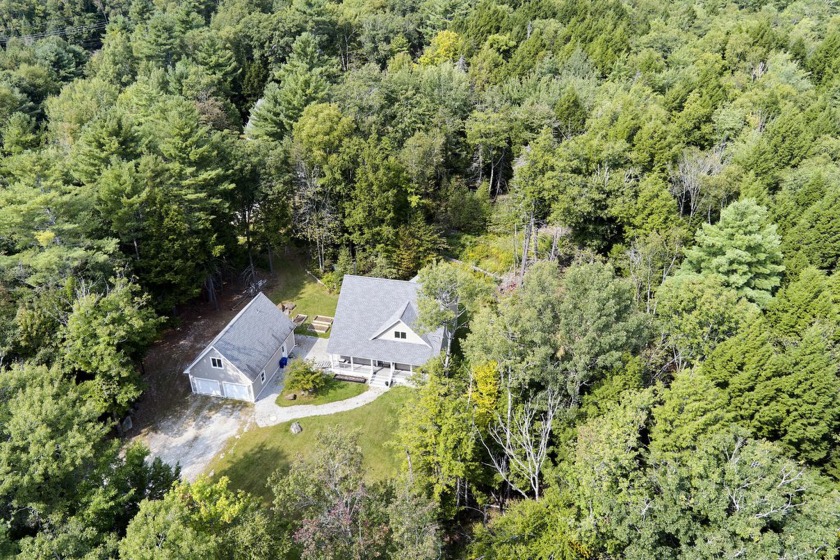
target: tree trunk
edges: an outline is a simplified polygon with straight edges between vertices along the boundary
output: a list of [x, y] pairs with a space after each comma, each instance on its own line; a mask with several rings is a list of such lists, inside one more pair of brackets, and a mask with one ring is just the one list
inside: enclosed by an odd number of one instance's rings
[[533, 262], [538, 262], [538, 251], [539, 231], [537, 227], [536, 227], [534, 210], [532, 211], [531, 218], [531, 232], [533, 236], [533, 240], [532, 244], [533, 250]]
[[513, 228], [514, 229], [513, 242], [513, 267], [514, 273], [517, 269], [517, 262], [518, 258], [517, 251], [518, 248], [517, 229], [515, 222]]
[[208, 297], [213, 304], [216, 311], [220, 310], [218, 299], [216, 295], [215, 284], [211, 274], [206, 277], [205, 285], [208, 293]]
[[250, 226], [248, 220], [246, 220], [246, 226], [245, 230], [246, 236], [246, 244], [250, 269], [252, 277], [255, 277], [255, 269], [253, 259], [253, 252], [251, 234]]
[[523, 240], [523, 246], [522, 259], [520, 271], [520, 279], [524, 278], [527, 266], [527, 262], [529, 251], [529, 245], [531, 237], [530, 230], [531, 224], [534, 223], [530, 220], [526, 222]]

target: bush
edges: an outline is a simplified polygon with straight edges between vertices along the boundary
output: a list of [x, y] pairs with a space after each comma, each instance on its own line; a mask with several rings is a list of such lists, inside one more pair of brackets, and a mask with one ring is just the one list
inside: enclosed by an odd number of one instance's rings
[[309, 394], [316, 394], [327, 384], [327, 378], [320, 369], [315, 366], [313, 362], [300, 360], [292, 363], [286, 375], [285, 388], [290, 391], [298, 391], [305, 392]]

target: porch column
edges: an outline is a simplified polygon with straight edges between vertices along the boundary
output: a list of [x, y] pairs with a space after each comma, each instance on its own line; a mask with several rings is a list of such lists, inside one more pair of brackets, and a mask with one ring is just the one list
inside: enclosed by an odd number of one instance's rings
[[370, 370], [371, 378], [373, 377], [374, 373], [374, 359], [371, 358], [370, 361]]
[[352, 354], [350, 357], [351, 372], [354, 372], [354, 362]]

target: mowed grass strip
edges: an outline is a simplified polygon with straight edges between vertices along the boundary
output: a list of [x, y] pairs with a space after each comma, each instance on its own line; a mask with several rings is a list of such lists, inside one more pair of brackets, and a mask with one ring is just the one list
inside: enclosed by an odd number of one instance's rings
[[297, 333], [326, 338], [330, 334], [319, 334], [308, 328], [315, 316], [320, 315], [334, 317], [339, 294], [332, 294], [312, 276], [306, 272], [305, 267], [300, 257], [292, 257], [277, 264], [274, 278], [276, 285], [267, 294], [274, 303], [295, 302], [296, 308], [289, 314], [292, 318], [298, 314], [308, 315], [306, 322], [296, 330]]
[[[303, 395], [298, 391], [289, 391], [285, 390], [277, 397], [275, 402], [278, 406], [285, 407], [304, 405], [320, 405], [345, 400], [359, 395], [363, 393], [368, 389], [368, 385], [364, 383], [356, 383], [337, 380], [330, 377], [323, 389], [313, 396], [307, 396]], [[286, 397], [291, 393], [297, 394], [296, 400], [287, 400]]]
[[220, 454], [212, 460], [206, 470], [217, 479], [222, 476], [229, 476], [231, 488], [245, 490], [268, 501], [272, 498], [266, 484], [269, 477], [278, 469], [287, 472], [294, 458], [309, 458], [317, 446], [316, 436], [319, 432], [334, 428], [350, 431], [359, 430], [359, 442], [363, 455], [364, 478], [369, 482], [381, 481], [396, 476], [402, 456], [388, 444], [394, 440], [403, 406], [409, 397], [411, 388], [397, 387], [390, 390], [369, 404], [353, 410], [330, 415], [298, 419], [304, 431], [296, 436], [289, 431], [292, 421], [266, 428], [252, 427], [237, 438], [232, 438]]

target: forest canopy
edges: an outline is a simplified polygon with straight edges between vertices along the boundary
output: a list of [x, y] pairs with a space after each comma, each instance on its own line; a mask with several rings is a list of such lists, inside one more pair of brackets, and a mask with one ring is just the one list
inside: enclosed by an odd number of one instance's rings
[[[0, 556], [23, 558], [565, 558], [835, 558], [840, 522], [840, 6], [820, 0], [119, 0], [48, 2], [3, 0], [0, 14]], [[321, 433], [319, 453], [267, 477], [270, 504], [233, 487], [226, 478], [187, 481], [140, 446], [126, 446], [117, 426], [144, 393], [143, 357], [153, 341], [196, 301], [215, 301], [230, 282], [250, 284], [290, 253], [303, 254], [324, 284], [337, 291], [346, 273], [421, 280], [420, 321], [429, 329], [445, 325], [456, 337], [443, 356], [427, 364], [400, 418], [394, 447], [405, 462], [397, 479], [371, 486], [358, 475], [361, 454], [354, 434]]]

